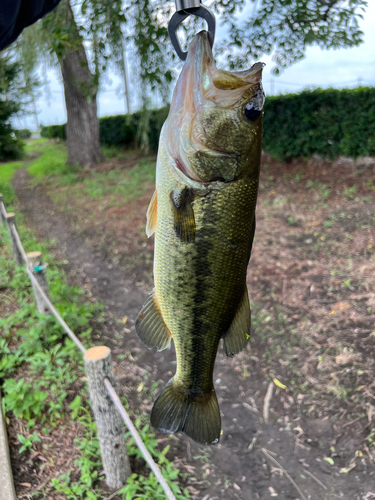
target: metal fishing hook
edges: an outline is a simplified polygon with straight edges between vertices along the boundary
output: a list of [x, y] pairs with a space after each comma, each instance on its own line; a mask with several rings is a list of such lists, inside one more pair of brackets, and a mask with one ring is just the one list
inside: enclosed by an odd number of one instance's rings
[[216, 21], [213, 12], [209, 9], [201, 4], [201, 0], [175, 0], [176, 6], [176, 11], [170, 20], [168, 27], [168, 32], [175, 51], [181, 60], [186, 61], [187, 53], [182, 50], [177, 34], [178, 26], [190, 15], [192, 15], [203, 18], [207, 22], [208, 28], [208, 37], [211, 47], [213, 47], [215, 37]]

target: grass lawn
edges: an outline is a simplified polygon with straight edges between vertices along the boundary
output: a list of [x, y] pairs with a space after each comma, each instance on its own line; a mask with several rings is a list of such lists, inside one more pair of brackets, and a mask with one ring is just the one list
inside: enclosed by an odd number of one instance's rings
[[[264, 155], [262, 164], [257, 211], [257, 228], [247, 279], [252, 311], [252, 329], [249, 348], [229, 361], [219, 348], [216, 365], [218, 376], [232, 392], [241, 386], [245, 400], [262, 409], [266, 388], [276, 380], [269, 411], [275, 442], [291, 431], [298, 445], [313, 457], [310, 470], [319, 475], [322, 462], [329, 470], [332, 499], [340, 489], [351, 491], [353, 476], [345, 476], [352, 459], [356, 461], [355, 475], [363, 479], [375, 456], [374, 400], [375, 334], [374, 325], [375, 295], [375, 185], [371, 171], [357, 169], [355, 165], [321, 160], [295, 160], [287, 165]], [[34, 180], [56, 205], [56, 217], [64, 217], [67, 211], [73, 232], [85, 235], [85, 243], [95, 255], [106, 260], [114, 271], [126, 274], [137, 289], [147, 292], [152, 288], [153, 239], [147, 239], [144, 231], [147, 207], [154, 189], [155, 157], [142, 157], [134, 152], [116, 154], [112, 149], [105, 163], [90, 169], [76, 169], [65, 165], [58, 156], [66, 154], [63, 144], [35, 141], [29, 153], [43, 155], [29, 159], [28, 168]], [[239, 415], [231, 429], [223, 427], [225, 447], [238, 437], [236, 453], [244, 465], [259, 452], [259, 443], [242, 451], [243, 443], [250, 438], [239, 429], [246, 419]], [[221, 405], [227, 405], [227, 416], [232, 417], [241, 405], [220, 385]], [[207, 453], [211, 483], [221, 480], [220, 467], [215, 469], [215, 453]], [[155, 355], [158, 371], [168, 372], [172, 367]], [[288, 456], [285, 448], [282, 454], [287, 463], [295, 460], [295, 451]], [[316, 422], [322, 423], [321, 434], [316, 436]], [[333, 431], [323, 430], [324, 422], [332, 427]], [[151, 380], [145, 381], [143, 387], [150, 389]], [[347, 435], [352, 437], [350, 447], [345, 439]], [[155, 369], [150, 355], [150, 372]], [[232, 441], [225, 441], [230, 431]], [[343, 487], [339, 481], [348, 477]], [[261, 412], [251, 418], [260, 419]]]
[[[31, 285], [24, 269], [15, 266], [7, 231], [0, 226], [0, 352], [6, 355], [0, 357], [0, 381], [10, 440], [11, 457], [17, 489], [37, 500], [52, 498], [101, 500], [112, 494], [105, 485], [95, 423], [91, 413], [81, 353], [63, 331], [53, 316], [45, 316], [38, 313], [34, 303]], [[41, 250], [48, 265], [47, 273], [52, 301], [66, 322], [87, 348], [96, 342], [106, 321], [102, 306], [91, 298], [90, 293], [68, 283], [65, 274], [66, 261], [59, 262], [51, 252], [49, 243], [37, 241], [24, 224], [11, 181], [18, 168], [25, 166], [37, 182], [53, 181], [64, 186], [82, 182], [76, 170], [66, 166], [66, 146], [41, 139], [27, 143], [27, 156], [25, 160], [0, 165], [0, 191], [4, 194], [7, 211], [14, 205], [21, 238], [26, 251]], [[178, 480], [179, 472], [166, 457], [169, 447], [161, 448], [145, 419], [145, 414], [132, 415], [141, 436], [153, 458], [157, 461], [177, 498], [181, 500], [189, 498], [189, 492], [181, 493]], [[142, 465], [137, 464], [137, 473], [133, 473], [124, 487], [114, 498], [132, 499], [136, 497], [150, 500], [164, 497], [163, 491], [153, 475]], [[128, 451], [132, 464], [140, 460], [140, 453], [132, 438], [127, 434]], [[140, 176], [133, 170], [128, 177], [130, 185], [136, 187]], [[144, 162], [139, 168], [142, 173], [146, 167]], [[129, 409], [127, 400], [123, 398], [123, 404]], [[94, 182], [103, 184], [103, 179]]]

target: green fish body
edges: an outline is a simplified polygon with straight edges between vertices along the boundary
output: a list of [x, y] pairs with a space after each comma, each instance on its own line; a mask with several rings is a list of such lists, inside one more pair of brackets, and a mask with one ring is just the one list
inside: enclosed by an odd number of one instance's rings
[[156, 190], [148, 211], [147, 235], [155, 234], [154, 268], [155, 288], [142, 308], [136, 320], [136, 333], [148, 348], [166, 349], [173, 337], [177, 359], [177, 371], [158, 397], [151, 412], [151, 423], [156, 429], [166, 433], [182, 431], [197, 442], [209, 444], [218, 442], [221, 430], [220, 412], [213, 384], [213, 370], [219, 342], [222, 337], [226, 354], [232, 357], [245, 348], [250, 334], [250, 310], [246, 281], [246, 273], [255, 230], [255, 214], [260, 164], [264, 95], [261, 84], [262, 63], [255, 64], [249, 71], [230, 73], [216, 68], [206, 32], [200, 32], [189, 46], [188, 56], [175, 90], [169, 115], [161, 133], [157, 166]]

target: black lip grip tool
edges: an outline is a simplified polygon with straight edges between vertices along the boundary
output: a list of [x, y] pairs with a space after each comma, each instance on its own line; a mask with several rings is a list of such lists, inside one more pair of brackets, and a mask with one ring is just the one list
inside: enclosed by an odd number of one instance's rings
[[208, 28], [208, 37], [211, 47], [213, 47], [215, 35], [216, 25], [215, 17], [212, 11], [203, 5], [201, 4], [201, 0], [175, 0], [176, 7], [176, 11], [170, 20], [168, 27], [168, 31], [171, 41], [176, 52], [180, 59], [184, 61], [186, 60], [187, 53], [182, 50], [177, 34], [178, 27], [188, 16], [192, 15], [203, 18], [207, 22]]

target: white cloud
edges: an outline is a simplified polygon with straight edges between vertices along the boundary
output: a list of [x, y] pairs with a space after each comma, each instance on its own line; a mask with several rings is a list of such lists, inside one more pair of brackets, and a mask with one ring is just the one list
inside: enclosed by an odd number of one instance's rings
[[[265, 91], [270, 92], [272, 78], [275, 94], [279, 91], [287, 92], [294, 92], [308, 86], [332, 87], [356, 86], [359, 82], [363, 85], [375, 85], [375, 2], [369, 2], [369, 6], [366, 11], [364, 19], [359, 22], [364, 34], [364, 43], [357, 47], [337, 50], [323, 50], [317, 47], [311, 47], [307, 49], [305, 59], [287, 69], [278, 77], [272, 77], [271, 70], [273, 66], [271, 58], [263, 58], [267, 64], [264, 73]], [[295, 85], [285, 84], [281, 82], [290, 82]]]

